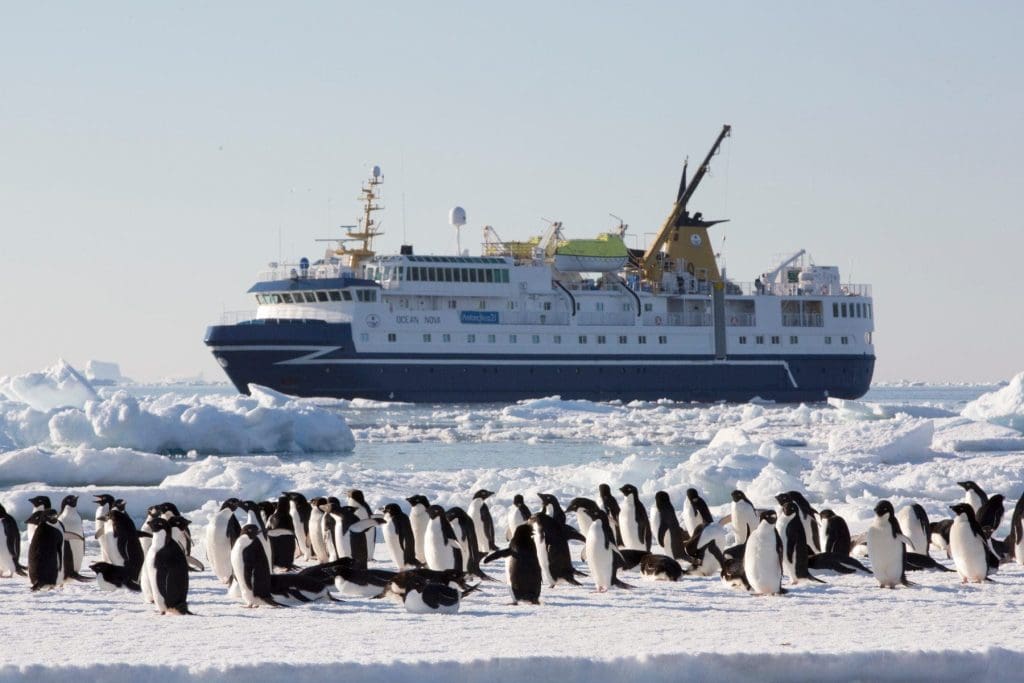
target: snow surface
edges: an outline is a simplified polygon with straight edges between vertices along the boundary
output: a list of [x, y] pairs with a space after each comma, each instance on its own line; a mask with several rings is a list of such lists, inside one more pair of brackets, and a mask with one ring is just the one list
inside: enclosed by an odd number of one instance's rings
[[[539, 491], [554, 493], [565, 503], [575, 495], [595, 496], [598, 484], [635, 484], [649, 508], [657, 491], [668, 491], [679, 510], [686, 487], [698, 487], [717, 518], [729, 513], [729, 491], [739, 486], [759, 507], [772, 507], [776, 492], [801, 489], [816, 507], [830, 507], [847, 519], [854, 534], [865, 531], [877, 500], [922, 504], [934, 521], [964, 494], [955, 482], [968, 478], [1008, 497], [1006, 519], [997, 536], [1006, 535], [1010, 510], [1024, 489], [1024, 453], [1019, 432], [968, 416], [962, 404], [696, 405], [667, 402], [595, 403], [549, 398], [503, 406], [416, 406], [383, 402], [297, 399], [254, 387], [253, 396], [105, 393], [76, 408], [41, 411], [22, 402], [0, 402], [0, 501], [23, 525], [32, 495], [80, 494], [88, 541], [87, 562], [96, 558], [90, 497], [102, 492], [125, 498], [137, 520], [148, 505], [173, 500], [191, 520], [200, 559], [204, 527], [224, 497], [271, 498], [286, 490], [342, 496], [351, 487], [362, 488], [375, 508], [420, 492], [441, 505], [467, 507], [473, 491], [488, 487], [499, 538], [503, 538], [505, 511], [519, 492], [535, 510]], [[993, 584], [962, 586], [956, 574], [914, 573], [915, 588], [886, 591], [869, 576], [826, 577], [826, 586], [797, 586], [784, 598], [758, 598], [735, 592], [715, 578], [688, 578], [677, 584], [647, 581], [631, 571], [623, 577], [637, 588], [595, 596], [588, 585], [545, 590], [541, 607], [511, 607], [503, 583], [486, 584], [453, 616], [411, 615], [389, 601], [358, 600], [279, 610], [248, 610], [230, 599], [207, 571], [192, 575], [191, 605], [196, 617], [160, 617], [134, 595], [102, 593], [92, 584], [72, 584], [57, 592], [33, 596], [23, 579], [0, 579], [0, 679], [66, 680], [72, 677], [111, 680], [326, 680], [524, 680], [592, 681], [641, 676], [646, 680], [1016, 680], [1024, 663], [1024, 639], [1017, 626], [1024, 601], [1024, 567], [1006, 563]], [[378, 566], [390, 567], [384, 547], [377, 547]], [[499, 579], [505, 575], [500, 561], [486, 570]]]

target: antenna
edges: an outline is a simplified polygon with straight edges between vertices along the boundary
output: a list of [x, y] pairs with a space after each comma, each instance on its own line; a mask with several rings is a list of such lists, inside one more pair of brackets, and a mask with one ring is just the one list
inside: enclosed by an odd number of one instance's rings
[[455, 228], [456, 232], [457, 253], [460, 257], [462, 255], [461, 244], [461, 229], [466, 223], [466, 212], [462, 207], [457, 206], [451, 209], [449, 219], [449, 223]]

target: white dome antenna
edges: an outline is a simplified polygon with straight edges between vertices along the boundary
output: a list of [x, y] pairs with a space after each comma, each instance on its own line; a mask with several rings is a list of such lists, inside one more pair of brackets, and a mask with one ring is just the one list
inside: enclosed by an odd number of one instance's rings
[[463, 207], [457, 206], [450, 210], [449, 223], [456, 229], [457, 254], [461, 256], [462, 255], [461, 244], [461, 229], [466, 223], [466, 213]]
[[377, 179], [381, 177], [382, 173], [381, 169], [379, 165], [374, 165], [372, 168], [372, 178]]

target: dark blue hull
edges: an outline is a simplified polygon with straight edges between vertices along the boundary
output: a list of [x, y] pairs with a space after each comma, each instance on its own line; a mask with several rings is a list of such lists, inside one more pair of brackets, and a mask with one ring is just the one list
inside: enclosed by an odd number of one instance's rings
[[293, 395], [419, 402], [505, 402], [556, 395], [565, 399], [612, 400], [747, 401], [755, 397], [780, 402], [810, 402], [832, 397], [857, 399], [869, 390], [875, 361], [874, 356], [798, 355], [731, 356], [720, 362], [709, 356], [678, 355], [592, 356], [557, 356], [442, 354], [370, 354], [354, 352], [349, 325], [309, 321], [270, 321], [266, 323], [209, 327], [205, 341], [240, 392], [247, 393], [250, 382]]

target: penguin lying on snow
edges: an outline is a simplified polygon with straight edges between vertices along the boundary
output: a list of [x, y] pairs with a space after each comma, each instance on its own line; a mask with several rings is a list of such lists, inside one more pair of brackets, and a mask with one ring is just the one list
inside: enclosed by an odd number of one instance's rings
[[114, 591], [122, 588], [132, 592], [141, 592], [141, 587], [136, 577], [132, 577], [127, 568], [100, 561], [91, 564], [90, 568], [96, 575], [96, 583], [99, 588], [105, 591]]
[[423, 581], [414, 583], [406, 587], [402, 597], [407, 612], [418, 614], [453, 614], [459, 611], [461, 596], [460, 592], [447, 585]]

